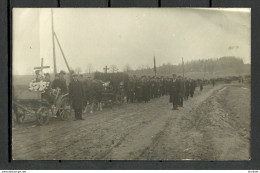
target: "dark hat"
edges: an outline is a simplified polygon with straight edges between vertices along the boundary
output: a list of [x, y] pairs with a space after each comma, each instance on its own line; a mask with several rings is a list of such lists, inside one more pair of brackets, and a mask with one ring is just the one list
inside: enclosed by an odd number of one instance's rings
[[172, 74], [172, 76], [176, 76], [176, 74]]
[[61, 70], [59, 74], [61, 74], [65, 75], [67, 73], [65, 71]]
[[78, 75], [74, 73], [72, 75], [73, 77]]
[[45, 73], [45, 76], [49, 76], [50, 78], [50, 74], [49, 73]]
[[39, 74], [40, 72], [40, 70], [36, 70], [35, 73], [35, 74]]

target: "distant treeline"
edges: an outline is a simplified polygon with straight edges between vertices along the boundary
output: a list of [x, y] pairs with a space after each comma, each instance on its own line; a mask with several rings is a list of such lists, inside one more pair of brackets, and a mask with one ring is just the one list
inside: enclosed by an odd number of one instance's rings
[[[250, 74], [250, 64], [244, 64], [242, 59], [234, 57], [220, 57], [222, 58], [214, 59], [200, 60], [196, 60], [184, 63], [184, 72], [186, 77], [197, 78], [206, 78], [232, 76], [242, 75], [246, 75]], [[180, 75], [182, 75], [183, 71], [183, 67], [181, 62], [179, 65], [173, 65], [169, 63], [168, 64], [164, 64], [158, 67], [156, 67], [156, 70], [157, 76], [168, 76], [174, 73]], [[128, 71], [129, 74], [136, 75], [154, 75], [154, 68], [144, 68], [136, 70]]]

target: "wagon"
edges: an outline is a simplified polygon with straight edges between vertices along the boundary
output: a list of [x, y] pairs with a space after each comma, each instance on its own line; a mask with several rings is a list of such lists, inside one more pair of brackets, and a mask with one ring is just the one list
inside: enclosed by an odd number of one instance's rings
[[64, 95], [61, 94], [59, 89], [55, 91], [57, 92], [53, 92], [53, 103], [51, 104], [50, 102], [43, 98], [41, 93], [39, 92], [33, 92], [28, 90], [24, 91], [18, 95], [15, 95], [13, 100], [12, 111], [13, 115], [12, 115], [16, 120], [18, 124], [24, 122], [25, 117], [28, 116], [34, 117], [34, 120], [36, 120], [37, 124], [42, 125], [47, 124], [49, 120], [50, 117], [57, 117], [61, 119], [62, 120], [70, 120], [72, 117], [69, 99], [68, 98], [68, 94], [64, 94]]
[[113, 90], [109, 89], [104, 89], [102, 92], [102, 101], [101, 101], [104, 106], [107, 107], [112, 107], [112, 106], [116, 101], [116, 95]]

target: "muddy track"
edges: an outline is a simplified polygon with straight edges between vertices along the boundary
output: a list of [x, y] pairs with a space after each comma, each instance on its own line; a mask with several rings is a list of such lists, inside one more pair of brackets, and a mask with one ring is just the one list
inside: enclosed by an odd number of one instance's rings
[[[171, 105], [168, 101], [170, 97], [166, 96], [152, 100], [148, 103], [140, 103], [126, 104], [108, 109], [92, 114], [84, 114], [85, 121], [51, 121], [47, 126], [34, 126], [22, 125], [13, 129], [13, 159], [20, 159], [55, 160], [93, 160], [159, 160], [202, 159], [208, 160], [221, 158], [219, 149], [213, 147], [216, 142], [212, 131], [209, 127], [219, 128], [225, 127], [231, 131], [238, 130], [238, 128], [249, 128], [242, 123], [236, 130], [229, 125], [229, 120], [222, 117], [221, 121], [212, 118], [214, 113], [218, 115], [226, 111], [233, 115], [233, 121], [237, 110], [230, 110], [224, 107], [229, 104], [229, 100], [224, 97], [228, 88], [234, 88], [231, 86], [220, 85], [213, 87], [207, 85], [202, 92], [196, 91], [194, 97], [184, 102], [184, 107], [176, 111], [171, 110]], [[219, 102], [225, 103], [225, 106], [219, 104]], [[246, 147], [246, 141], [242, 144]], [[237, 104], [232, 102], [230, 104]], [[244, 135], [248, 132], [247, 130]]]

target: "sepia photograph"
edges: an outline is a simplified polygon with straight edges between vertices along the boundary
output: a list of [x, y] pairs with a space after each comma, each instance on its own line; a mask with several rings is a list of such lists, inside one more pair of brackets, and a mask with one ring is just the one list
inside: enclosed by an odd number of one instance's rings
[[12, 140], [12, 160], [168, 160], [198, 160], [203, 161], [250, 160], [251, 98], [251, 8], [246, 8], [12, 8], [12, 86], [11, 114]]

